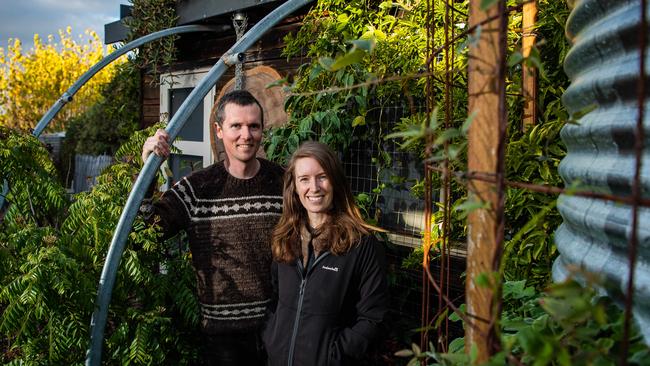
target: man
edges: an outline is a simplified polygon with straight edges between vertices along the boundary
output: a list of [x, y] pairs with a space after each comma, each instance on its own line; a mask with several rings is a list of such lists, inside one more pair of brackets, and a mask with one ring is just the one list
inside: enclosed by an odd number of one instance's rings
[[[205, 350], [202, 354], [204, 365], [258, 365], [266, 362], [259, 334], [271, 296], [270, 268], [271, 264], [270, 237], [282, 210], [282, 187], [283, 169], [274, 163], [255, 157], [262, 139], [263, 127], [263, 111], [258, 101], [248, 91], [234, 91], [223, 96], [219, 102], [216, 117], [217, 136], [223, 140], [227, 159], [195, 172], [180, 180], [155, 203], [143, 206], [143, 210], [152, 218], [158, 216], [166, 239], [183, 230], [188, 234], [190, 249], [198, 283], [198, 296], [201, 308], [201, 328], [206, 337]], [[143, 146], [142, 157], [145, 161], [151, 152], [166, 158], [170, 154], [169, 137], [164, 130], [158, 130], [154, 136], [148, 138]]]

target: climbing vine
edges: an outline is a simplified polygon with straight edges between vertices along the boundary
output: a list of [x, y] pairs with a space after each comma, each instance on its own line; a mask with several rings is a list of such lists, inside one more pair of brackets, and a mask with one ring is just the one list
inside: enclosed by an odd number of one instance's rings
[[[287, 37], [284, 53], [288, 57], [307, 55], [311, 61], [301, 66], [292, 82], [284, 85], [290, 95], [285, 105], [289, 115], [288, 125], [269, 132], [266, 141], [267, 156], [283, 163], [303, 140], [318, 139], [343, 152], [355, 141], [365, 140], [376, 146], [377, 156], [372, 158], [380, 180], [375, 190], [358, 197], [371, 218], [377, 219], [381, 214], [373, 210], [382, 189], [392, 185], [410, 188], [413, 194], [422, 199], [423, 182], [410, 182], [389, 173], [393, 166], [387, 143], [393, 138], [415, 158], [437, 163], [449, 157], [450, 170], [459, 172], [466, 171], [466, 131], [473, 117], [467, 110], [467, 52], [475, 38], [471, 32], [463, 37], [468, 11], [468, 2], [455, 2], [449, 20], [457, 37], [449, 55], [441, 48], [432, 63], [432, 90], [438, 108], [428, 119], [424, 110], [427, 32], [425, 28], [426, 4], [422, 1], [379, 2], [371, 4], [360, 1], [320, 1], [308, 14], [300, 31]], [[568, 12], [565, 2], [557, 0], [542, 0], [539, 5], [540, 11], [537, 26], [539, 45], [526, 59], [521, 56], [521, 26], [520, 3], [508, 1], [509, 9], [507, 99], [509, 124], [507, 154], [507, 180], [562, 185], [556, 168], [566, 152], [557, 134], [568, 118], [559, 100], [568, 82], [561, 69], [561, 61], [568, 48], [562, 31]], [[505, 276], [509, 279], [529, 278], [529, 284], [542, 288], [550, 280], [550, 266], [556, 254], [551, 235], [561, 220], [554, 208], [555, 197], [509, 188], [506, 199], [506, 251], [504, 259]], [[524, 63], [540, 69], [539, 89], [541, 114], [536, 126], [522, 131], [523, 97], [521, 87], [521, 70]], [[451, 243], [464, 243], [466, 232], [465, 216], [476, 204], [466, 201], [466, 181], [451, 180], [452, 220]], [[434, 46], [444, 44], [445, 1], [434, 1]], [[445, 107], [445, 60], [449, 56], [451, 106]], [[386, 107], [396, 107], [404, 112], [389, 122], [382, 114]], [[442, 185], [442, 174], [434, 174], [433, 187]], [[435, 144], [427, 149], [427, 138]], [[445, 127], [445, 113], [450, 117]]]
[[[133, 6], [131, 17], [127, 18], [126, 22], [130, 29], [128, 40], [130, 41], [152, 33], [174, 27], [178, 18], [176, 14], [176, 0], [132, 0]], [[170, 66], [176, 58], [176, 52], [175, 41], [179, 39], [178, 35], [172, 35], [159, 40], [148, 43], [139, 48], [135, 61], [141, 69], [154, 76], [153, 81], [157, 80], [157, 76], [166, 68]]]
[[[375, 81], [396, 75], [408, 75], [417, 73], [424, 61], [425, 41], [423, 34], [424, 9], [420, 1], [410, 1], [371, 3], [362, 0], [318, 2], [306, 17], [303, 26], [297, 33], [287, 36], [284, 54], [289, 58], [305, 53], [312, 61], [300, 67], [293, 82], [287, 86], [290, 95], [285, 105], [290, 118], [286, 126], [272, 131], [267, 141], [267, 156], [283, 163], [301, 142], [310, 139], [318, 139], [339, 151], [344, 151], [354, 139], [370, 138], [380, 127], [376, 118], [383, 105], [407, 103], [418, 104], [423, 95], [423, 83], [421, 79], [413, 78], [379, 83]], [[405, 93], [411, 99], [401, 99]]]

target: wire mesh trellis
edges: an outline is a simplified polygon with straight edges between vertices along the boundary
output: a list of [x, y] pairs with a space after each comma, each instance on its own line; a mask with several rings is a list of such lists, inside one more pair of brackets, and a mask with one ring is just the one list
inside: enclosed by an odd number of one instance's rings
[[[632, 110], [638, 114], [637, 126], [617, 134], [611, 144], [634, 145], [634, 156], [630, 157], [629, 145], [626, 152], [628, 161], [634, 161], [634, 173], [622, 178], [630, 189], [617, 191], [567, 184], [566, 188], [534, 181], [506, 179], [507, 166], [505, 148], [509, 140], [505, 133], [509, 129], [507, 111], [514, 106], [506, 103], [514, 95], [506, 94], [506, 79], [512, 77], [513, 68], [506, 73], [506, 55], [508, 17], [529, 7], [533, 0], [508, 8], [505, 1], [488, 2], [477, 0], [470, 1], [469, 26], [462, 30], [455, 29], [459, 13], [467, 21], [467, 15], [456, 9], [457, 2], [428, 0], [427, 33], [428, 37], [426, 70], [408, 76], [389, 76], [382, 79], [343, 87], [333, 87], [301, 94], [307, 96], [322, 93], [336, 93], [377, 83], [404, 80], [408, 78], [425, 78], [427, 85], [426, 101], [420, 110], [426, 110], [429, 118], [433, 116], [438, 106], [442, 105], [440, 116], [444, 115], [442, 128], [424, 133], [431, 148], [433, 140], [459, 124], [453, 112], [455, 83], [449, 75], [463, 71], [455, 68], [456, 46], [467, 37], [470, 65], [467, 69], [469, 84], [482, 77], [482, 84], [468, 87], [470, 96], [468, 115], [475, 114], [468, 137], [470, 147], [467, 168], [451, 164], [448, 159], [419, 166], [425, 185], [423, 204], [412, 204], [423, 216], [423, 258], [421, 311], [422, 336], [420, 340], [422, 348], [428, 345], [430, 326], [446, 307], [458, 311], [449, 296], [449, 268], [451, 228], [450, 185], [461, 184], [469, 189], [479, 202], [489, 202], [470, 213], [467, 256], [468, 260], [467, 293], [475, 290], [473, 280], [487, 273], [496, 273], [492, 288], [480, 295], [468, 297], [468, 311], [459, 315], [464, 319], [469, 336], [465, 339], [470, 343], [482, 343], [481, 357], [486, 357], [500, 350], [501, 344], [494, 331], [500, 314], [502, 263], [502, 249], [505, 238], [505, 196], [512, 191], [536, 192], [567, 197], [582, 197], [594, 201], [616, 202], [628, 206], [622, 211], [633, 217], [618, 220], [629, 222], [624, 235], [630, 245], [616, 250], [627, 252], [629, 260], [618, 269], [626, 272], [626, 278], [619, 281], [626, 307], [626, 331], [625, 342], [629, 341], [629, 323], [634, 295], [635, 262], [639, 260], [637, 231], [640, 226], [637, 211], [639, 206], [647, 207], [649, 202], [642, 188], [643, 122], [645, 66], [643, 62], [630, 62], [614, 67], [628, 71], [638, 66], [640, 70], [632, 80], [606, 80], [591, 89], [592, 102], [605, 105], [620, 95], [637, 95], [638, 103]], [[647, 32], [645, 1], [601, 2], [585, 0], [574, 2], [575, 9], [588, 8], [598, 16], [625, 7], [635, 7], [633, 12], [618, 16], [640, 24], [621, 31], [623, 52], [637, 60], [644, 58]], [[427, 258], [432, 241], [430, 234], [433, 214], [438, 204], [442, 208], [441, 237], [436, 239], [435, 246], [441, 260], [435, 276]], [[353, 162], [348, 164], [348, 173], [362, 175], [355, 192], [372, 190], [382, 178], [371, 171], [360, 169]], [[436, 11], [444, 10], [444, 40], [434, 40]], [[369, 145], [350, 150], [350, 156], [366, 156], [365, 161], [380, 153]], [[437, 327], [436, 347], [444, 352], [449, 333], [443, 321], [443, 327]], [[589, 111], [572, 110], [568, 125], [580, 125], [576, 120]], [[589, 130], [583, 144], [599, 145]], [[435, 147], [449, 156], [450, 145], [446, 143]], [[430, 300], [429, 292], [439, 294], [437, 308]], [[399, 205], [392, 217], [401, 217], [406, 212]], [[527, 89], [518, 97], [530, 98], [536, 95]], [[440, 179], [440, 186], [431, 186], [432, 175]], [[410, 244], [418, 242], [414, 230], [407, 235], [413, 239]], [[597, 19], [593, 21], [606, 29], [605, 23]], [[427, 158], [437, 152], [427, 148]], [[476, 306], [483, 307], [484, 313], [476, 312]], [[626, 356], [626, 349], [620, 357], [624, 364]], [[442, 89], [433, 87], [435, 83], [444, 84]], [[596, 49], [603, 56], [608, 51]], [[593, 155], [606, 151], [595, 149]], [[611, 44], [602, 39], [605, 48]], [[481, 214], [479, 221], [471, 219]], [[442, 3], [442, 8], [433, 6]]]
[[[439, 296], [438, 309], [454, 305], [444, 300], [449, 298], [449, 234], [450, 209], [448, 200], [451, 180], [461, 181], [471, 189], [483, 184], [483, 193], [476, 191], [477, 197], [492, 190], [493, 196], [490, 207], [484, 209], [486, 215], [493, 220], [487, 225], [474, 223], [474, 229], [484, 238], [487, 230], [491, 238], [488, 254], [469, 251], [469, 261], [476, 255], [481, 255], [488, 259], [488, 265], [469, 275], [469, 281], [482, 272], [500, 272], [505, 220], [504, 203], [506, 189], [516, 189], [555, 195], [562, 194], [592, 199], [618, 202], [630, 205], [631, 223], [629, 239], [625, 307], [625, 348], [629, 338], [634, 289], [634, 269], [638, 254], [638, 206], [648, 206], [648, 199], [643, 196], [641, 188], [641, 163], [643, 152], [643, 116], [645, 96], [644, 76], [637, 78], [638, 116], [634, 134], [635, 173], [631, 180], [631, 194], [609, 193], [591, 189], [564, 188], [522, 181], [510, 181], [505, 178], [505, 153], [507, 122], [505, 83], [507, 15], [528, 6], [529, 1], [512, 8], [506, 8], [505, 2], [499, 2], [491, 8], [481, 9], [480, 1], [472, 1], [470, 13], [483, 12], [482, 16], [470, 21], [470, 27], [463, 34], [471, 34], [482, 28], [482, 34], [492, 33], [493, 39], [487, 45], [498, 52], [493, 52], [488, 77], [496, 86], [485, 94], [485, 89], [476, 89], [476, 100], [491, 92], [495, 97], [491, 100], [478, 102], [483, 111], [490, 109], [492, 114], [485, 117], [482, 125], [475, 121], [472, 127], [479, 124], [482, 130], [472, 138], [470, 131], [469, 143], [480, 141], [484, 153], [469, 154], [470, 168], [466, 171], [452, 171], [446, 159], [439, 163], [419, 166], [422, 175], [418, 178], [427, 180], [425, 192], [431, 192], [438, 187], [430, 187], [430, 174], [440, 174], [442, 178], [441, 196], [425, 196], [423, 205], [413, 201], [412, 206], [393, 206], [394, 216], [401, 217], [408, 214], [402, 207], [413, 207], [422, 216], [425, 253], [431, 244], [430, 231], [431, 215], [434, 210], [434, 202], [439, 201], [444, 212], [442, 226], [443, 232], [440, 250], [441, 265], [435, 269], [440, 274], [434, 277], [425, 254], [422, 285], [421, 322], [423, 329], [432, 324], [432, 318], [429, 292], [433, 289]], [[428, 48], [428, 64], [435, 62], [444, 62], [445, 73], [443, 97], [445, 128], [451, 127], [452, 88], [450, 55], [457, 55], [452, 49], [460, 36], [451, 25], [455, 9], [450, 2], [445, 2], [445, 45], [439, 46], [429, 43]], [[498, 285], [487, 297], [483, 296], [482, 306], [488, 310], [487, 314], [468, 313], [472, 319], [467, 328], [477, 330], [473, 342], [484, 342], [483, 353], [486, 357], [500, 349], [499, 341], [493, 331], [499, 315], [500, 294]], [[356, 169], [357, 174], [365, 178], [354, 189], [358, 192], [373, 190], [381, 177]], [[481, 69], [470, 67], [468, 71], [470, 79], [477, 74], [486, 73], [485, 65], [489, 52], [474, 56], [484, 65]], [[438, 103], [432, 87], [428, 87], [426, 109], [430, 117]], [[375, 156], [372, 148], [364, 147], [351, 151], [351, 156]], [[644, 60], [646, 31], [640, 31], [641, 36], [638, 41], [639, 59]], [[640, 20], [640, 29], [647, 30], [645, 15], [646, 4], [643, 0], [639, 6]], [[494, 156], [494, 160], [472, 165], [471, 161], [480, 156], [479, 160], [487, 156]], [[441, 340], [448, 336], [448, 329], [439, 326], [437, 339]], [[430, 67], [424, 76], [432, 86], [435, 72]], [[425, 330], [421, 338], [421, 346], [426, 347], [429, 337]], [[496, 129], [490, 140], [485, 139], [485, 129]], [[409, 237], [415, 239], [408, 244], [416, 244], [418, 236], [414, 230], [409, 233]], [[428, 25], [429, 38], [436, 31], [431, 21]], [[383, 223], [393, 230], [404, 230], [404, 227], [389, 227], [394, 219]], [[639, 75], [645, 75], [644, 62], [639, 62]], [[620, 357], [624, 364], [627, 353], [627, 348]], [[429, 10], [432, 14], [435, 8], [430, 0]], [[443, 340], [439, 345], [443, 351], [446, 345]], [[485, 32], [490, 26], [494, 27], [492, 32]], [[470, 231], [473, 225], [470, 218]]]
[[[396, 140], [383, 140], [379, 144], [373, 139], [354, 141], [343, 156], [344, 167], [354, 195], [379, 193], [373, 208], [378, 210], [379, 225], [388, 231], [387, 236], [391, 243], [396, 244], [388, 253], [388, 261], [395, 275], [392, 282], [391, 306], [393, 321], [399, 323], [399, 328], [407, 331], [421, 326], [421, 313], [423, 308], [421, 286], [422, 281], [421, 262], [404, 265], [415, 248], [421, 247], [424, 231], [425, 201], [412, 191], [415, 184], [423, 179], [424, 164], [417, 154], [400, 149]], [[444, 271], [448, 274], [445, 281], [447, 286], [446, 296], [457, 306], [464, 302], [463, 275], [465, 268], [465, 252], [464, 243], [458, 243], [454, 248], [450, 247], [446, 258], [429, 258], [432, 270], [436, 273]], [[379, 123], [390, 131], [402, 117], [414, 111], [426, 110], [423, 102], [415, 106], [398, 105], [381, 107], [381, 112], [375, 113]], [[462, 324], [457, 323], [447, 327], [452, 338], [463, 336]], [[439, 304], [445, 301], [435, 293], [428, 293], [426, 304]], [[436, 191], [433, 196], [437, 202], [440, 194]], [[384, 159], [384, 164], [378, 164], [377, 159]], [[378, 165], [384, 166], [378, 171]]]

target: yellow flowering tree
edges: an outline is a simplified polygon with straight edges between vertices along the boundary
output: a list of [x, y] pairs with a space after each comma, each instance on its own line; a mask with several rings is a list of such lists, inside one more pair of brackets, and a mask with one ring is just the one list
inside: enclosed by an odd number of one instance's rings
[[[67, 27], [65, 31], [59, 30], [59, 43], [55, 42], [54, 36], [49, 35], [45, 44], [38, 34], [34, 35], [34, 47], [28, 52], [24, 53], [20, 39], [13, 39], [6, 51], [0, 47], [0, 126], [23, 129], [33, 128], [44, 114], [77, 79], [93, 65], [101, 60], [111, 50], [104, 46], [97, 34], [93, 31], [84, 32], [90, 37], [86, 44], [73, 41], [71, 28]], [[94, 104], [101, 100], [101, 87], [110, 81], [115, 73], [115, 66], [124, 60], [111, 63], [97, 74], [77, 92], [72, 102], [67, 104], [50, 124], [48, 131], [64, 131], [68, 119], [81, 114]]]

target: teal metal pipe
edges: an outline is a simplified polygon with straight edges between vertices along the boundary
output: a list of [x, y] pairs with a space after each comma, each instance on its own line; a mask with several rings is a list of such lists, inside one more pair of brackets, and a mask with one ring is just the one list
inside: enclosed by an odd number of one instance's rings
[[[62, 108], [66, 104], [72, 101], [74, 96], [83, 85], [87, 82], [98, 72], [121, 56], [142, 45], [155, 40], [171, 35], [193, 32], [213, 32], [222, 31], [229, 27], [216, 27], [201, 25], [185, 25], [160, 31], [144, 36], [126, 44], [105, 57], [93, 66], [80, 77], [76, 81], [70, 88], [65, 91], [62, 95], [43, 116], [31, 133], [37, 138], [45, 129]], [[0, 196], [0, 210], [4, 207], [6, 195], [9, 193], [9, 186], [6, 180], [3, 183], [2, 192]]]
[[172, 35], [193, 32], [213, 32], [225, 30], [223, 27], [214, 27], [202, 25], [185, 25], [160, 31], [144, 36], [126, 44], [122, 47], [113, 52], [94, 65], [87, 71], [67, 90], [62, 95], [40, 120], [32, 132], [34, 136], [38, 137], [65, 104], [71, 102], [74, 96], [83, 85], [98, 72], [106, 66], [121, 56], [134, 49], [142, 45], [157, 39]]
[[[154, 154], [150, 154], [131, 191], [116, 228], [100, 278], [97, 298], [94, 312], [91, 321], [91, 339], [86, 358], [86, 366], [100, 366], [103, 341], [103, 335], [111, 296], [117, 272], [126, 241], [145, 194], [155, 175], [158, 168], [162, 162], [162, 158]], [[313, 0], [289, 0], [270, 13], [252, 28], [223, 55], [185, 100], [166, 127], [171, 141], [175, 139], [190, 115], [215, 84], [241, 52], [247, 51], [265, 32], [294, 11], [311, 2]]]

